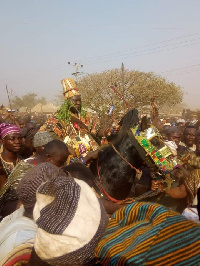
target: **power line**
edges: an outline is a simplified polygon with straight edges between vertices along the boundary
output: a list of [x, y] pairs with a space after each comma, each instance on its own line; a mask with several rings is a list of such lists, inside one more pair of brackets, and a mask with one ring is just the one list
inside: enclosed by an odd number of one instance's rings
[[[169, 39], [164, 41], [148, 44], [146, 45], [133, 48], [121, 51], [107, 54], [99, 56], [91, 57], [90, 56], [89, 60], [92, 59], [110, 56], [111, 55], [119, 54], [130, 51], [142, 48], [151, 46], [159, 44], [168, 42], [180, 39], [187, 37], [193, 36], [195, 35], [199, 35], [198, 31], [197, 33], [191, 34], [186, 35], [174, 38]], [[82, 58], [81, 61], [87, 60], [89, 59], [86, 58]], [[77, 60], [75, 61], [80, 61], [80, 60], [81, 59]]]
[[197, 43], [186, 44], [188, 45], [177, 46], [166, 49], [164, 49], [152, 52], [146, 53], [131, 54], [128, 54], [124, 56], [120, 56], [117, 58], [112, 58], [107, 60], [99, 61], [94, 61], [90, 63], [90, 65], [100, 63], [104, 63], [113, 61], [118, 60], [123, 60], [127, 58], [139, 57], [141, 56], [150, 55], [162, 52], [173, 50], [178, 48], [182, 48], [191, 46], [195, 45], [200, 44], [200, 42], [195, 42]]
[[[168, 44], [163, 46], [156, 47], [152, 47], [152, 48], [139, 51], [135, 51], [135, 52], [122, 55], [120, 55], [117, 57], [122, 59], [132, 57], [148, 55], [157, 53], [185, 47], [199, 44], [200, 42], [193, 43], [188, 43], [188, 42], [191, 42], [199, 40], [200, 38], [196, 38], [196, 39], [185, 40], [177, 43]], [[61, 63], [63, 64], [56, 65], [52, 67], [49, 67], [49, 69], [41, 70], [31, 73], [27, 73], [25, 78], [22, 78], [25, 79], [30, 78], [26, 76], [42, 74], [45, 72], [50, 73], [54, 70], [55, 72], [55, 69], [59, 70], [65, 66], [67, 64], [65, 63]], [[200, 33], [196, 33], [194, 34], [186, 35], [179, 37], [160, 42], [143, 46], [141, 47], [145, 47], [167, 42], [191, 36], [197, 35]], [[98, 62], [103, 63], [115, 60], [117, 59], [111, 57], [111, 59], [105, 59], [102, 61], [98, 60], [94, 61], [96, 60], [91, 61], [91, 63], [95, 64]], [[169, 47], [169, 46], [183, 44], [183, 43], [187, 43], [186, 45], [171, 47], [169, 49], [157, 50], [162, 48]], [[13, 77], [15, 78], [7, 78], [3, 79], [4, 81], [11, 80], [11, 79], [16, 81], [17, 80], [22, 80], [22, 79]], [[133, 49], [125, 50], [126, 51], [131, 51], [129, 50], [139, 49], [137, 48], [131, 48]], [[107, 56], [105, 54], [104, 56], [94, 57], [95, 58], [99, 58]], [[122, 53], [125, 51], [123, 51], [122, 52], [118, 52], [118, 53]], [[147, 52], [150, 51], [149, 53], [145, 53], [143, 52]], [[116, 53], [113, 53], [109, 55], [116, 54]], [[152, 51], [155, 50], [157, 51]]]
[[197, 65], [193, 65], [179, 68], [168, 70], [160, 72], [160, 73], [164, 73], [169, 72], [180, 70], [190, 68], [198, 66], [200, 66], [200, 64], [195, 64]]
[[83, 65], [78, 63], [71, 64], [71, 62], [68, 62], [68, 64], [75, 67], [75, 72], [71, 74], [75, 76], [76, 83], [78, 80], [78, 75], [82, 74], [83, 73], [78, 71], [79, 68], [83, 68]]
[[198, 72], [200, 71], [200, 69], [193, 69], [195, 70], [188, 71], [184, 71], [177, 73], [170, 73], [166, 75], [173, 75], [171, 76], [175, 75], [174, 76], [178, 75], [187, 74]]

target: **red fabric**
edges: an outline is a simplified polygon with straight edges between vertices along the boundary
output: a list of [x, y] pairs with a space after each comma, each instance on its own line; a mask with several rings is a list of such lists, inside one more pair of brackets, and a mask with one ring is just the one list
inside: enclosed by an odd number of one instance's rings
[[5, 266], [12, 266], [16, 263], [22, 261], [27, 261], [28, 262], [30, 258], [31, 254], [29, 253], [30, 254], [26, 254], [20, 255], [14, 258], [9, 260], [8, 262], [3, 265]]

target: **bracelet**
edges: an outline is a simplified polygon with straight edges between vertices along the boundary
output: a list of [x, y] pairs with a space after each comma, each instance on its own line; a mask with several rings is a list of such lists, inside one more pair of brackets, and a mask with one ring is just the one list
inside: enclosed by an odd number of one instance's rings
[[84, 161], [83, 157], [80, 157], [81, 162], [85, 165], [88, 164]]

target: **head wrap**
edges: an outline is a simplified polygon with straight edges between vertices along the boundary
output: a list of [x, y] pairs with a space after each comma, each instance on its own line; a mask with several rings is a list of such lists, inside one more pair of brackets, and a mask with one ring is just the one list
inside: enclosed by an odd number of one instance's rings
[[36, 196], [37, 200], [33, 214], [38, 227], [34, 244], [34, 249], [37, 255], [45, 262], [51, 265], [94, 265], [94, 251], [97, 244], [100, 240], [105, 231], [108, 222], [108, 218], [104, 208], [93, 191], [84, 181], [75, 179], [63, 175], [59, 175], [41, 185], [38, 190]]
[[72, 78], [68, 78], [61, 80], [61, 83], [63, 87], [63, 92], [65, 100], [66, 99], [68, 99], [74, 96], [79, 95], [80, 95], [80, 93], [77, 87], [76, 88], [76, 84]]
[[0, 134], [2, 139], [6, 137], [7, 135], [15, 133], [19, 133], [20, 135], [20, 129], [18, 128], [19, 127], [13, 124], [9, 124], [3, 123], [4, 124], [0, 124]]
[[63, 170], [54, 165], [50, 163], [41, 163], [33, 168], [29, 171], [27, 173], [21, 180], [17, 188], [17, 193], [18, 197], [21, 201], [23, 204], [25, 208], [33, 208], [35, 204], [36, 200], [36, 192], [39, 186], [44, 182], [56, 176], [58, 176], [58, 174], [66, 175], [67, 177], [67, 174], [62, 171]]
[[183, 265], [188, 265], [192, 263], [198, 263], [200, 260], [200, 225], [191, 221], [186, 219], [185, 217], [162, 206], [157, 204], [140, 202], [135, 202], [119, 210], [113, 215], [102, 239], [99, 243], [94, 254], [99, 258], [101, 265]]
[[40, 147], [45, 145], [54, 139], [52, 135], [47, 131], [40, 131], [42, 132], [37, 132], [34, 137], [33, 140], [33, 146], [36, 147]]

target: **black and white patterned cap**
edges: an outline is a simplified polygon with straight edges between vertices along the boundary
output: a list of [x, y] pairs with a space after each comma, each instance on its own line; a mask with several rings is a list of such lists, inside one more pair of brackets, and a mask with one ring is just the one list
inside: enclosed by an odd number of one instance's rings
[[102, 205], [91, 188], [83, 181], [67, 176], [57, 176], [42, 184], [37, 191], [36, 198], [37, 199], [33, 214], [38, 227], [35, 240], [34, 247], [36, 254], [44, 261], [52, 265], [80, 265], [93, 264], [94, 260], [94, 250], [104, 233], [108, 222], [108, 218], [103, 206]]

